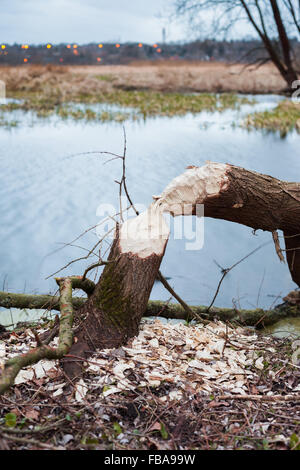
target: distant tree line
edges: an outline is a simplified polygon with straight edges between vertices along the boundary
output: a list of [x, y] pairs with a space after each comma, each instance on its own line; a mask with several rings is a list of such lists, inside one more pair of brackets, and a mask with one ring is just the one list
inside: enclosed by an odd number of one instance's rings
[[[183, 60], [192, 61], [210, 61], [252, 63], [262, 59], [262, 52], [258, 41], [254, 40], [223, 41], [205, 40], [186, 43], [152, 44], [153, 45], [132, 43], [118, 44], [94, 44], [80, 45], [76, 44], [40, 45], [15, 44], [11, 45], [0, 44], [0, 65], [43, 64], [80, 65], [128, 64], [134, 61], [153, 61], [162, 60], [179, 61]], [[300, 44], [296, 39], [292, 41], [294, 49], [300, 57]]]
[[251, 27], [256, 39], [260, 40], [259, 50], [263, 51], [262, 57], [258, 57], [256, 63], [260, 65], [271, 61], [287, 84], [287, 91], [291, 92], [298, 83], [299, 69], [299, 49], [295, 50], [293, 38], [300, 40], [300, 0], [199, 0], [173, 0], [174, 7], [176, 15], [188, 21], [189, 28], [200, 34], [212, 35], [216, 38], [226, 38], [237, 27], [241, 30], [245, 27]]

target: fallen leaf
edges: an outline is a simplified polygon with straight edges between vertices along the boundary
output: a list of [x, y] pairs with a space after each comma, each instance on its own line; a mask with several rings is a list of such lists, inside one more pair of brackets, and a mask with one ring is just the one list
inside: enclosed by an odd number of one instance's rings
[[88, 391], [88, 387], [86, 384], [83, 379], [80, 379], [75, 386], [75, 400], [80, 403], [85, 401], [84, 400], [84, 399]]
[[33, 369], [30, 369], [26, 370], [22, 370], [20, 371], [15, 379], [15, 385], [25, 383], [33, 379], [34, 377], [34, 373]]
[[29, 410], [25, 412], [25, 415], [27, 419], [38, 420], [40, 413], [36, 410], [32, 408], [33, 409], [27, 409]]

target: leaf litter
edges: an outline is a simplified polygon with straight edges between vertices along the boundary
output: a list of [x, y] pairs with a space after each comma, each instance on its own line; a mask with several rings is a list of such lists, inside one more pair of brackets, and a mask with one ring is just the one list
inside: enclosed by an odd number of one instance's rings
[[[0, 426], [7, 413], [18, 407], [18, 401], [29, 401], [31, 406], [22, 413], [26, 419], [47, 428], [47, 423], [65, 416], [59, 428], [60, 440], [54, 439], [49, 430], [46, 446], [62, 448], [95, 448], [138, 449], [243, 448], [289, 448], [290, 435], [300, 436], [300, 367], [290, 361], [293, 350], [290, 341], [260, 335], [255, 329], [236, 327], [217, 321], [204, 325], [189, 325], [182, 322], [163, 322], [159, 319], [144, 319], [141, 324], [139, 335], [120, 348], [99, 350], [82, 362], [85, 370], [82, 378], [71, 386], [61, 369], [57, 361], [44, 360], [19, 372], [10, 394], [15, 398], [7, 401], [6, 396], [1, 397]], [[12, 333], [6, 342], [0, 340], [0, 370], [7, 359], [36, 346], [35, 337], [30, 329], [25, 329], [21, 334]], [[8, 442], [9, 447], [20, 448], [10, 433]], [[116, 433], [117, 423], [122, 431]], [[84, 409], [83, 413], [78, 414], [78, 409]], [[57, 344], [57, 337], [51, 344]]]

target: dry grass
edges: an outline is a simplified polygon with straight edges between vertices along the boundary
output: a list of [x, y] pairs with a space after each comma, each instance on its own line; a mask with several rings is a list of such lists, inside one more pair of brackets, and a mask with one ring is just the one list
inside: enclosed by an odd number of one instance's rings
[[[103, 67], [46, 67], [33, 66], [29, 67], [3, 68], [0, 73], [0, 78], [6, 82], [8, 97], [19, 98], [20, 102], [11, 102], [1, 107], [2, 112], [18, 109], [36, 111], [39, 116], [48, 116], [55, 113], [64, 118], [98, 120], [103, 121], [112, 120], [123, 121], [130, 118], [137, 119], [152, 116], [176, 116], [188, 113], [198, 113], [204, 110], [211, 111], [237, 108], [247, 100], [238, 97], [232, 93], [224, 93], [220, 96], [210, 93], [191, 93], [194, 89], [192, 83], [188, 81], [184, 74], [175, 76], [173, 67]], [[91, 109], [80, 110], [73, 103], [97, 103], [118, 105], [121, 109], [116, 113], [105, 112], [98, 113]], [[181, 93], [188, 90], [190, 93]]]
[[[128, 66], [34, 66], [4, 67], [0, 68], [0, 79], [6, 83], [7, 96], [21, 99], [20, 103], [10, 103], [0, 108], [3, 112], [18, 109], [35, 111], [41, 117], [56, 113], [63, 118], [67, 118], [105, 121], [110, 120], [123, 122], [128, 119], [138, 119], [150, 116], [174, 116], [200, 112], [204, 110], [210, 111], [236, 108], [246, 101], [237, 97], [236, 93], [252, 94], [261, 93], [282, 93], [286, 84], [272, 65], [266, 65], [260, 68], [246, 68], [242, 65], [230, 65], [221, 63], [179, 62], [162, 62], [151, 63], [134, 63]], [[256, 116], [254, 125], [250, 119], [246, 126], [261, 128], [265, 127], [275, 130], [289, 130], [300, 125], [289, 118], [289, 113], [275, 115], [275, 126], [273, 116], [262, 114]], [[97, 103], [118, 105], [121, 110], [111, 113], [108, 109], [98, 113], [91, 109], [79, 110], [72, 103]], [[3, 115], [0, 125], [6, 124], [7, 120]], [[221, 97], [217, 97], [214, 93], [221, 93]]]
[[46, 86], [56, 90], [67, 96], [74, 94], [75, 89], [77, 94], [109, 92], [115, 89], [136, 90], [147, 90], [177, 92], [187, 91], [192, 92], [228, 92], [251, 93], [280, 93], [284, 88], [286, 84], [272, 65], [266, 65], [258, 69], [252, 67], [245, 69], [244, 65], [229, 65], [221, 63], [207, 63], [187, 62], [181, 63], [163, 62], [150, 65], [148, 63], [134, 64], [127, 66], [73, 66], [69, 67], [61, 66], [36, 66], [6, 67], [0, 68], [0, 79], [6, 82], [8, 92], [23, 91], [39, 91]]
[[[87, 73], [91, 75], [96, 75], [100, 73], [104, 76], [108, 75], [112, 77], [114, 86], [126, 89], [150, 89], [158, 91], [180, 92], [184, 91], [195, 92], [221, 92], [258, 93], [279, 93], [285, 87], [285, 83], [273, 66], [268, 65], [256, 70], [252, 67], [247, 69], [242, 65], [236, 65], [232, 66], [221, 63], [205, 63], [190, 62], [181, 63], [163, 62], [151, 65], [147, 64], [134, 64], [130, 66], [105, 66], [101, 68], [92, 66], [87, 68]], [[84, 72], [83, 68], [78, 67], [77, 72]]]

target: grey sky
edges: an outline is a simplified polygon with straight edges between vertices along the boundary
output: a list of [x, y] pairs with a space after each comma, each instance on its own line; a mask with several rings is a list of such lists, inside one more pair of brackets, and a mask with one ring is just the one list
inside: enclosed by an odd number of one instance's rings
[[130, 41], [152, 42], [162, 40], [162, 29], [165, 25], [167, 31], [167, 40], [179, 40], [184, 39], [184, 26], [177, 24], [171, 24], [164, 18], [159, 17], [159, 12], [165, 12], [172, 4], [172, 0], [27, 0], [0, 0], [1, 9], [0, 26], [0, 41], [9, 44], [16, 43], [76, 42], [80, 43], [117, 41], [123, 42]]
[[[168, 14], [171, 10], [174, 0], [0, 0], [0, 42], [8, 44], [19, 43], [39, 44], [44, 43], [76, 42], [80, 44], [92, 42], [139, 42], [150, 43], [162, 41], [162, 28], [166, 27], [167, 41], [176, 41], [181, 40], [188, 41], [194, 39], [195, 35], [187, 34], [187, 25], [182, 22], [170, 22]], [[245, 23], [242, 28], [237, 28], [237, 36], [245, 36], [253, 33], [252, 28]], [[209, 14], [206, 18], [209, 23]]]

